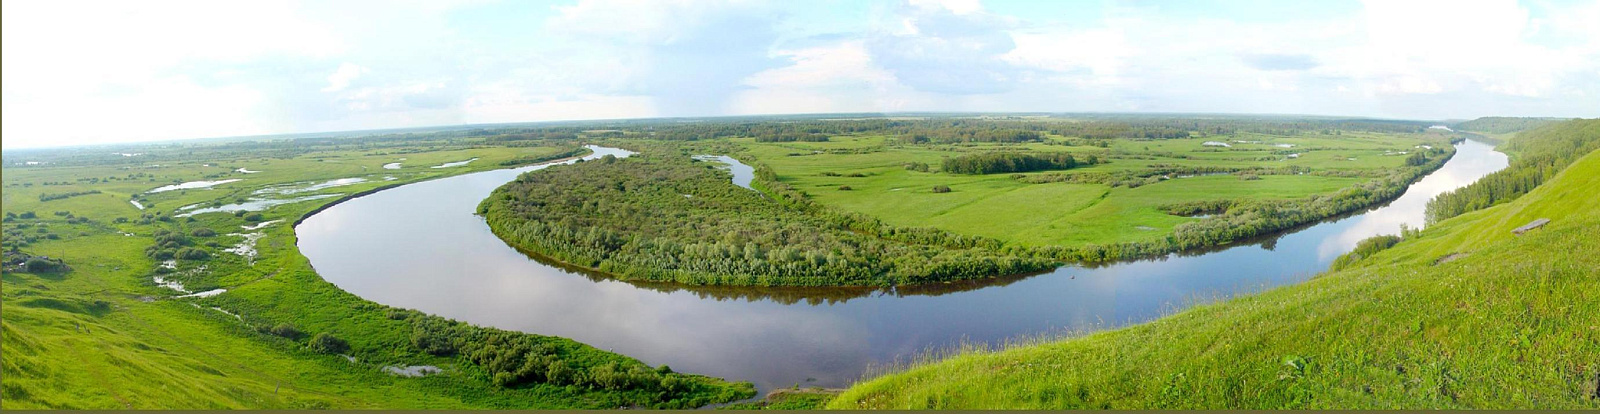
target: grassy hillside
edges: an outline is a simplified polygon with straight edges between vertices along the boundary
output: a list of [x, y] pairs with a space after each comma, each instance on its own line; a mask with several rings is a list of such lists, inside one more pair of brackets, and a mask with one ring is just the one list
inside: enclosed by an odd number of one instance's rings
[[[142, 147], [138, 156], [67, 150], [38, 151], [17, 156], [41, 164], [5, 167], [3, 199], [5, 258], [0, 278], [0, 408], [20, 409], [605, 408], [628, 407], [688, 408], [754, 396], [752, 385], [675, 372], [567, 339], [484, 328], [366, 301], [321, 279], [297, 247], [292, 222], [342, 197], [390, 186], [572, 154], [574, 145], [479, 147], [480, 141], [382, 141], [380, 146], [349, 150], [352, 141], [334, 141], [324, 145], [289, 145], [279, 152], [276, 143]], [[239, 213], [194, 213], [203, 208], [259, 200], [281, 200], [311, 195], [322, 197]], [[183, 181], [233, 179], [214, 188], [147, 193], [156, 187]], [[395, 374], [400, 366], [439, 367], [439, 372], [414, 378]], [[432, 167], [475, 158], [479, 160], [457, 167]]]
[[[1600, 408], [1600, 231], [1600, 153], [1589, 154], [1535, 190], [1514, 201], [1447, 220], [1345, 270], [1325, 274], [1305, 283], [1210, 305], [1202, 305], [1150, 323], [1076, 338], [994, 352], [974, 351], [858, 384], [828, 405], [837, 408]], [[1536, 218], [1552, 218], [1550, 225], [1520, 237], [1508, 231]]]

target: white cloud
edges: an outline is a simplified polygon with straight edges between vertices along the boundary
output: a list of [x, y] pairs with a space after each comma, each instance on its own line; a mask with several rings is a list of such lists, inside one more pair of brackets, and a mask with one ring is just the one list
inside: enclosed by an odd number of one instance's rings
[[1488, 115], [1595, 116], [1600, 99], [1600, 1], [1371, 1], [1335, 13], [1264, 19], [1238, 7], [1198, 17], [1184, 10], [1204, 7], [1131, 3], [1073, 4], [1061, 15], [1003, 15], [975, 0], [910, 0], [861, 6], [847, 1], [783, 2], [752, 0], [580, 0], [564, 7], [512, 2], [399, 2], [377, 1], [233, 3], [198, 1], [143, 3], [71, 0], [63, 2], [4, 2], [0, 31], [0, 115], [6, 148], [318, 130], [415, 126], [440, 123], [767, 113], [886, 111], [1135, 111], [1307, 113], [1408, 118], [1462, 118]]
[[321, 90], [324, 92], [335, 92], [343, 90], [347, 88], [353, 80], [370, 71], [369, 69], [352, 63], [347, 62], [342, 64], [327, 78], [329, 85]]

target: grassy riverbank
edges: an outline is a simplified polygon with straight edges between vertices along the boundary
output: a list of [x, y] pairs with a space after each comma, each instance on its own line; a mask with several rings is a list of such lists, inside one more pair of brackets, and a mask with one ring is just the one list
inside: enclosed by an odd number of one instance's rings
[[[1598, 408], [1596, 389], [1600, 382], [1600, 273], [1600, 197], [1600, 153], [1590, 153], [1537, 189], [1513, 201], [1446, 220], [1394, 246], [1302, 284], [1197, 307], [1146, 324], [1075, 338], [998, 351], [971, 351], [857, 384], [828, 405], [833, 408]], [[1551, 224], [1519, 237], [1509, 231], [1536, 218], [1552, 218]]]
[[[139, 147], [137, 156], [71, 150], [7, 153], [4, 186], [6, 269], [4, 273], [0, 396], [5, 408], [103, 409], [330, 408], [688, 408], [746, 398], [755, 392], [749, 384], [679, 373], [565, 339], [477, 327], [366, 301], [322, 280], [297, 249], [291, 223], [331, 202], [378, 188], [572, 155], [579, 150], [572, 142], [497, 142], [489, 138], [411, 137], [406, 138]], [[295, 201], [249, 212], [185, 213], [263, 201]], [[230, 181], [205, 188], [146, 193], [157, 186], [203, 180]], [[405, 366], [436, 366], [439, 372], [415, 378], [394, 373]], [[17, 169], [11, 163], [38, 159], [41, 164]], [[59, 198], [43, 195], [100, 192]]]

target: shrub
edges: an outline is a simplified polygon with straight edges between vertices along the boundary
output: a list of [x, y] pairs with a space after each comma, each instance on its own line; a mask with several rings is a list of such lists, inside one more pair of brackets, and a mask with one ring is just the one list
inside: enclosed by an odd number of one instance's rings
[[203, 260], [209, 258], [210, 254], [206, 250], [190, 247], [186, 247], [179, 249], [176, 253], [176, 257], [180, 259], [189, 260]]
[[291, 339], [298, 339], [302, 334], [298, 329], [291, 325], [286, 323], [281, 323], [268, 330], [273, 335]]
[[947, 193], [952, 191], [950, 187], [943, 185], [937, 185], [932, 188], [933, 193]]
[[404, 309], [392, 308], [386, 310], [386, 318], [393, 320], [402, 320], [407, 319], [410, 315], [412, 313]]
[[189, 235], [196, 237], [214, 237], [218, 234], [214, 230], [207, 228], [197, 228], [191, 231]]
[[1243, 181], [1249, 181], [1258, 180], [1262, 179], [1258, 175], [1246, 173], [1239, 175], [1239, 179]]
[[65, 265], [59, 261], [54, 261], [47, 258], [35, 256], [26, 260], [23, 267], [26, 272], [32, 273], [53, 272], [63, 270]]
[[1353, 251], [1336, 259], [1331, 265], [1331, 269], [1336, 270], [1345, 268], [1365, 258], [1384, 250], [1388, 249], [1401, 241], [1401, 237], [1393, 235], [1379, 235], [1362, 240], [1356, 246]]
[[455, 334], [455, 329], [447, 323], [437, 318], [423, 318], [415, 324], [411, 338], [413, 346], [422, 351], [434, 355], [442, 356], [454, 354], [457, 350], [454, 340]]
[[311, 351], [328, 354], [346, 353], [349, 349], [348, 343], [326, 332], [322, 332], [314, 336], [307, 345]]
[[838, 190], [843, 191], [849, 191], [853, 189], [849, 186], [847, 185], [843, 185], [839, 187]]
[[243, 219], [250, 222], [258, 222], [262, 220], [263, 216], [259, 213], [250, 213], [243, 216]]

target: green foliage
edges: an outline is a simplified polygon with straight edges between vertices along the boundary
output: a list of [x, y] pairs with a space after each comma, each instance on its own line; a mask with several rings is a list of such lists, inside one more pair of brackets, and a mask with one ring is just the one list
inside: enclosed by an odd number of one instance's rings
[[1069, 169], [1079, 166], [1079, 162], [1070, 153], [1027, 154], [1023, 153], [978, 153], [958, 156], [944, 159], [941, 167], [944, 172], [960, 174], [987, 174]]
[[1498, 134], [1507, 134], [1531, 129], [1562, 121], [1562, 119], [1554, 118], [1508, 117], [1482, 117], [1474, 120], [1457, 123], [1452, 127], [1462, 130]]
[[63, 193], [41, 193], [39, 196], [39, 201], [43, 202], [48, 201], [64, 199], [84, 195], [99, 194], [102, 192], [98, 190], [89, 190], [87, 191], [79, 191]]
[[1338, 258], [1331, 264], [1330, 269], [1335, 270], [1341, 270], [1366, 257], [1371, 256], [1379, 252], [1390, 248], [1399, 243], [1403, 239], [1399, 236], [1391, 235], [1378, 235], [1363, 240], [1357, 243], [1352, 251]]
[[1430, 201], [1427, 207], [1427, 220], [1432, 223], [1514, 199], [1538, 186], [1582, 156], [1600, 148], [1600, 119], [1579, 119], [1558, 123], [1546, 123], [1541, 127], [1520, 133], [1504, 146], [1516, 156], [1506, 169], [1484, 177], [1468, 186], [1442, 194]]
[[314, 352], [329, 354], [335, 354], [348, 352], [350, 348], [347, 342], [327, 332], [320, 332], [312, 337], [306, 346]]
[[194, 237], [215, 237], [217, 234], [213, 229], [207, 228], [202, 227], [191, 230], [190, 235]]
[[210, 258], [210, 254], [205, 250], [192, 247], [184, 247], [176, 251], [174, 258], [188, 260], [202, 260]]
[[499, 166], [514, 166], [541, 163], [561, 159], [581, 156], [590, 152], [588, 148], [577, 146], [572, 146], [565, 150], [552, 154], [521, 157], [500, 162]]
[[[1596, 378], [1600, 378], [1600, 347], [1600, 279], [1594, 278], [1600, 257], [1600, 197], [1600, 152], [1595, 152], [1545, 184], [1512, 202], [1443, 221], [1385, 250], [1374, 250], [1357, 264], [1297, 284], [1190, 309], [1147, 323], [1075, 338], [1042, 341], [999, 351], [973, 350], [856, 384], [827, 405], [831, 408], [1122, 409], [1597, 409]], [[1512, 237], [1507, 230], [1534, 217], [1562, 217], [1539, 232]], [[1440, 264], [1436, 259], [1448, 251], [1459, 259]], [[1373, 240], [1368, 249], [1390, 243]]]
[[455, 354], [456, 350], [455, 341], [458, 335], [455, 325], [440, 318], [419, 318], [413, 325], [411, 340], [412, 346], [423, 352], [434, 355], [445, 356]]
[[950, 187], [945, 185], [937, 185], [931, 188], [932, 193], [948, 193], [952, 191]]
[[496, 190], [479, 208], [496, 234], [518, 247], [583, 267], [597, 269], [621, 278], [698, 284], [819, 286], [914, 284], [984, 277], [1047, 268], [1052, 261], [1011, 257], [971, 246], [949, 248], [939, 241], [918, 240], [902, 232], [875, 236], [854, 231], [878, 225], [869, 219], [815, 210], [788, 207], [731, 184], [725, 172], [692, 162], [688, 157], [647, 153], [613, 162], [589, 162], [532, 172]]
[[302, 335], [301, 331], [300, 331], [292, 325], [285, 323], [281, 323], [269, 329], [269, 333], [281, 337], [291, 339], [299, 339]]

